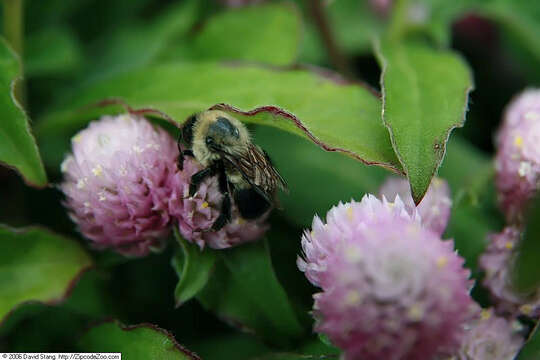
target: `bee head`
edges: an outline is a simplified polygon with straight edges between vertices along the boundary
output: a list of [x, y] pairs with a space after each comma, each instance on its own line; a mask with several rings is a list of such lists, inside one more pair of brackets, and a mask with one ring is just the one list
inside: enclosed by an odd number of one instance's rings
[[206, 145], [210, 150], [225, 149], [233, 149], [237, 146], [241, 146], [246, 140], [247, 136], [247, 132], [242, 124], [238, 120], [233, 118], [222, 112], [217, 112], [214, 119], [208, 126], [204, 140]]
[[218, 159], [225, 153], [232, 155], [244, 154], [247, 149], [247, 145], [250, 141], [250, 137], [247, 129], [239, 120], [222, 111], [216, 110], [209, 110], [196, 114], [192, 129], [192, 150], [197, 160], [202, 164], [206, 166], [212, 161]]

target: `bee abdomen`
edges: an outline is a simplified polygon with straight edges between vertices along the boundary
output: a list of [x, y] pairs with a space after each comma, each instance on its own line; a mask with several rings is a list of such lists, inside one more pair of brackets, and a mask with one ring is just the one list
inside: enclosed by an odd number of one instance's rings
[[247, 188], [245, 189], [240, 189], [234, 192], [234, 199], [239, 211], [241, 216], [246, 219], [255, 219], [261, 216], [270, 209], [271, 205], [262, 195], [252, 188]]

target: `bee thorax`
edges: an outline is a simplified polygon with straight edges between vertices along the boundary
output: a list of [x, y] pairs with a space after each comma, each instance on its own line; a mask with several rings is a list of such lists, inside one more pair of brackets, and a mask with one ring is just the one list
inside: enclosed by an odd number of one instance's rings
[[199, 163], [205, 167], [209, 166], [212, 163], [220, 158], [219, 154], [210, 151], [206, 145], [201, 141], [195, 140], [193, 144], [192, 150], [195, 158]]

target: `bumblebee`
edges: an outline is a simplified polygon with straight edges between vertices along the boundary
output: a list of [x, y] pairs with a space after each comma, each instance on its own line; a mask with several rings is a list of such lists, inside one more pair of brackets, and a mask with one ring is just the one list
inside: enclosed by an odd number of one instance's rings
[[[209, 110], [190, 116], [181, 127], [181, 133], [178, 143], [180, 153], [179, 158], [179, 168], [182, 169], [185, 155], [192, 157], [202, 165], [203, 169], [192, 175], [190, 182], [189, 195], [193, 197], [199, 186], [206, 178], [217, 175], [219, 190], [223, 195], [220, 214], [212, 226], [212, 230], [217, 231], [227, 224], [231, 219], [231, 196], [237, 207], [241, 217], [247, 219], [257, 219], [275, 206], [277, 189], [288, 191], [285, 182], [273, 165], [267, 153], [258, 146], [252, 143], [249, 132], [241, 122], [223, 111], [215, 110]], [[183, 149], [182, 142], [186, 145], [187, 149]]]

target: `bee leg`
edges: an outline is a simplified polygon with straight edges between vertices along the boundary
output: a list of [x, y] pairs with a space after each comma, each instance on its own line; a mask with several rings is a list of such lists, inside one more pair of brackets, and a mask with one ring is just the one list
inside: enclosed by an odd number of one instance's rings
[[179, 150], [178, 162], [177, 166], [180, 171], [184, 170], [183, 169], [184, 157], [184, 151], [181, 143], [182, 135], [180, 132], [180, 135], [177, 141], [178, 150]]
[[193, 127], [196, 120], [196, 116], [192, 115], [183, 124], [180, 129], [179, 136], [177, 140], [177, 144], [179, 152], [178, 164], [178, 168], [183, 171], [183, 166], [184, 156], [189, 156], [194, 157], [192, 150], [184, 150], [182, 147], [182, 143], [188, 144], [188, 148], [192, 146], [193, 136]]
[[179, 170], [183, 170], [184, 157], [187, 156], [194, 157], [193, 151], [189, 149], [185, 150], [183, 150], [180, 143], [178, 143], [179, 154], [178, 159], [178, 163], [177, 165]]
[[215, 175], [217, 170], [215, 166], [210, 166], [192, 175], [190, 180], [189, 195], [191, 197], [195, 194], [198, 188], [203, 181], [208, 177]]
[[224, 197], [221, 204], [221, 210], [220, 214], [213, 224], [212, 226], [212, 230], [214, 231], [218, 231], [223, 228], [226, 224], [230, 222], [231, 218], [231, 201], [230, 197], [227, 193]]
[[219, 189], [223, 196], [220, 214], [213, 224], [211, 230], [218, 231], [231, 221], [231, 199], [229, 189], [229, 185], [224, 169], [223, 164], [219, 165], [218, 175]]

